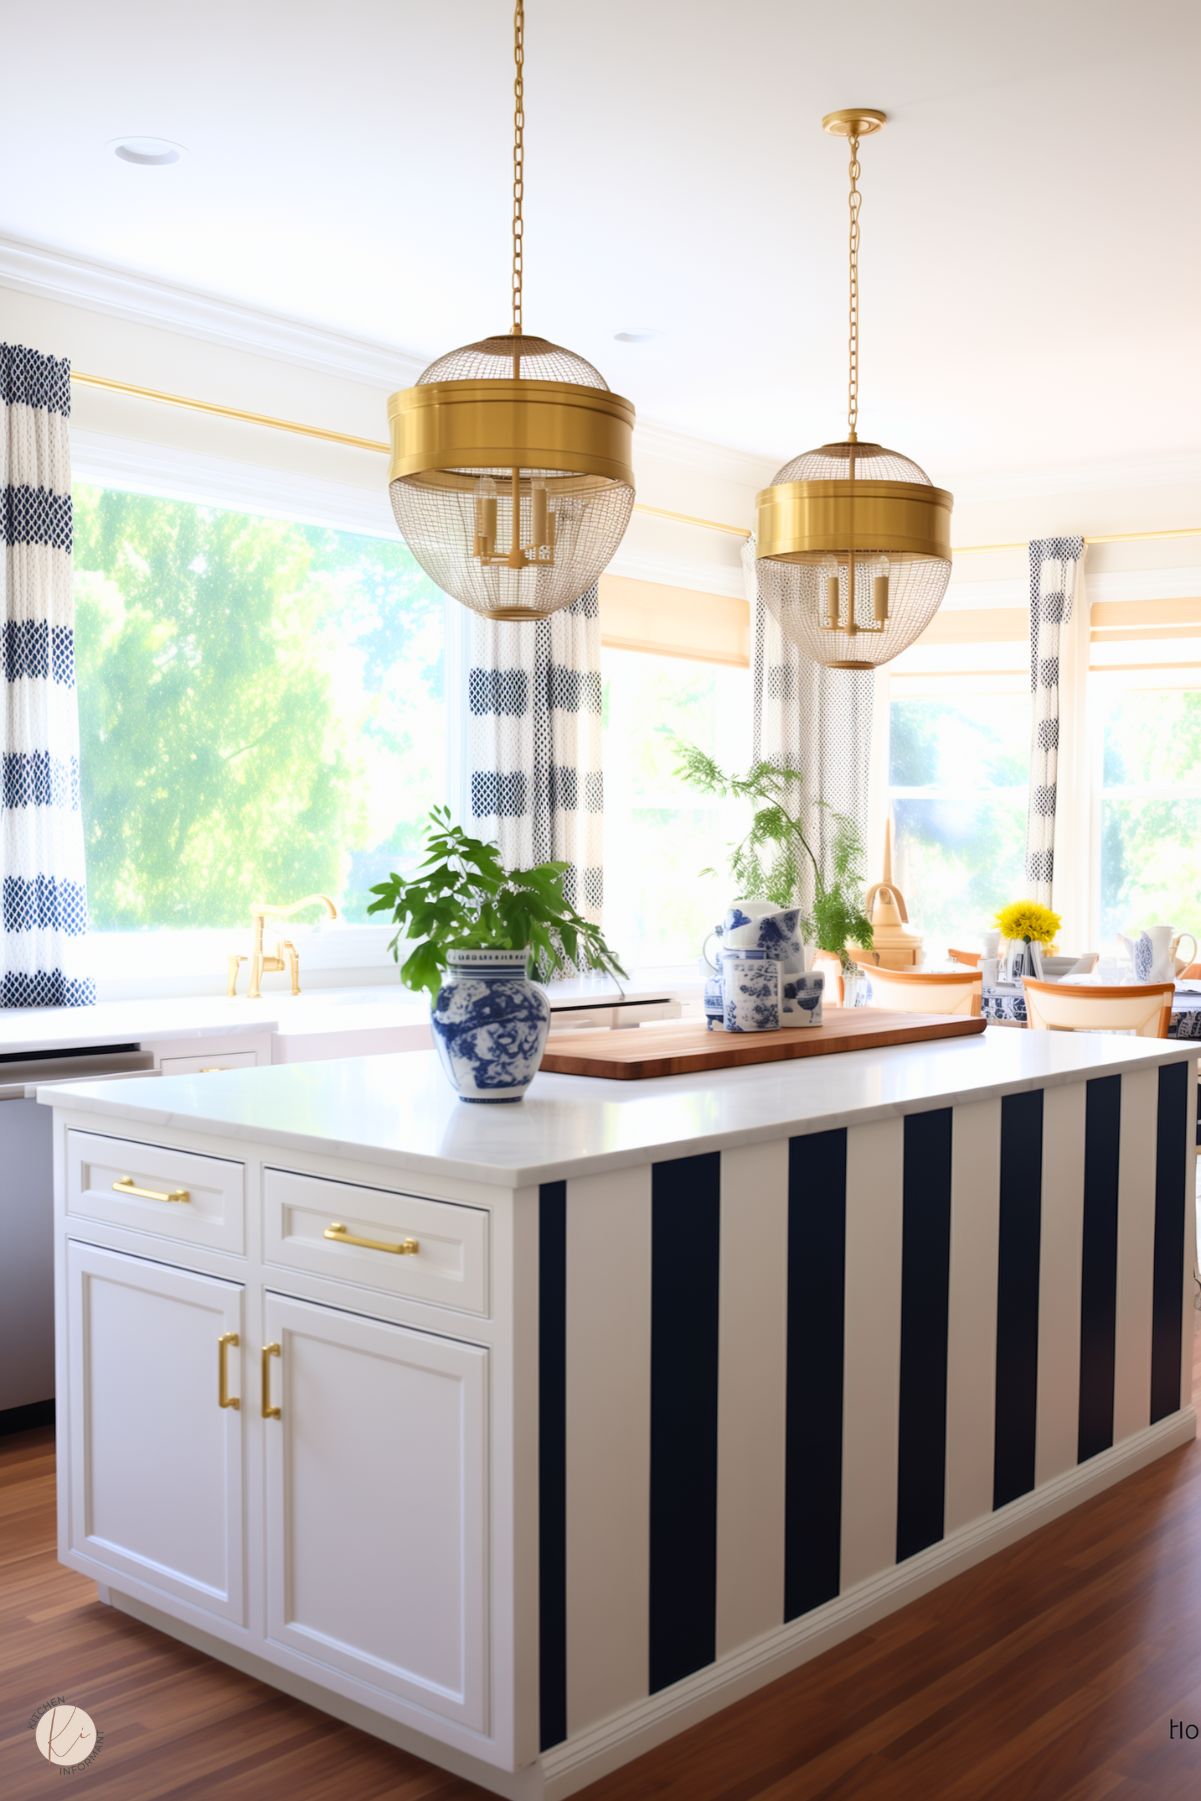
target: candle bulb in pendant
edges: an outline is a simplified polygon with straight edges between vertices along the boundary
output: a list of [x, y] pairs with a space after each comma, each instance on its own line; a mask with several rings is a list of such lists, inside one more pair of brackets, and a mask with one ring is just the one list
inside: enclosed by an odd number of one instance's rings
[[480, 479], [476, 487], [475, 504], [475, 523], [476, 555], [483, 557], [493, 554], [495, 546], [497, 527], [497, 505], [496, 484], [492, 477], [486, 476]]
[[543, 482], [534, 482], [531, 489], [532, 501], [532, 547], [536, 550], [545, 547], [549, 544], [548, 520], [548, 499], [546, 487]]
[[834, 629], [838, 626], [839, 607], [840, 601], [838, 573], [828, 574], [825, 578], [825, 593], [823, 622], [826, 627]]
[[875, 623], [882, 626], [887, 623], [889, 599], [889, 577], [887, 573], [873, 575], [872, 585], [873, 615]]

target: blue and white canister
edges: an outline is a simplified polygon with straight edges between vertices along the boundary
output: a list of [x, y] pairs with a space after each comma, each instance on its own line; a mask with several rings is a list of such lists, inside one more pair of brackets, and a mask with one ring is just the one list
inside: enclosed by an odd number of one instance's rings
[[792, 973], [786, 978], [785, 988], [792, 988], [791, 1000], [792, 1004], [785, 1023], [795, 1027], [821, 1026], [822, 1022], [822, 1008], [825, 976], [823, 971]]
[[723, 950], [721, 956], [725, 1030], [732, 1032], [777, 1030], [780, 1025], [780, 972], [778, 963], [761, 950]]
[[801, 935], [801, 915], [799, 907], [772, 912], [757, 921], [757, 942], [759, 948], [780, 965], [782, 1022], [787, 1025], [802, 1025], [808, 1023], [796, 1001], [800, 988], [797, 980], [812, 968], [814, 947], [803, 942]]
[[485, 950], [455, 950], [447, 953], [448, 975], [430, 1009], [434, 1046], [452, 1087], [464, 1101], [509, 1102], [521, 1100], [540, 1065], [550, 1026], [550, 1008], [547, 994], [528, 978], [529, 951]]

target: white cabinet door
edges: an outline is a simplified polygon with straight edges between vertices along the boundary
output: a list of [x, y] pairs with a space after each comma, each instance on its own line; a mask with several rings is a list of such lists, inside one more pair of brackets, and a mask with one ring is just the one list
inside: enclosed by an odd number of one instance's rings
[[281, 1353], [268, 1359], [271, 1403], [281, 1415], [266, 1422], [267, 1637], [377, 1689], [482, 1732], [488, 1730], [486, 1550], [488, 1507], [486, 1438], [488, 1353], [486, 1349], [268, 1293], [266, 1331]]
[[252, 1367], [241, 1344], [219, 1341], [242, 1330], [242, 1286], [74, 1241], [67, 1245], [69, 1548], [108, 1569], [237, 1623], [245, 1623], [242, 1407], [220, 1406], [222, 1366], [226, 1377], [226, 1399], [242, 1399], [242, 1372]]

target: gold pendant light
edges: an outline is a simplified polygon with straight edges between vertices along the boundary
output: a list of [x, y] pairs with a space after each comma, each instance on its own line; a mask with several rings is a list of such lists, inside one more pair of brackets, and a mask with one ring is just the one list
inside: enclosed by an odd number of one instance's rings
[[524, 0], [517, 0], [514, 22], [514, 93], [512, 330], [440, 356], [420, 377], [416, 386], [392, 395], [388, 407], [391, 436], [390, 490], [397, 526], [417, 560], [440, 588], [476, 612], [497, 620], [538, 620], [575, 601], [595, 582], [618, 548], [630, 519], [635, 495], [632, 465], [633, 405], [610, 391], [599, 371], [577, 354], [524, 331], [522, 319], [524, 161]]
[[831, 113], [821, 121], [827, 133], [850, 140], [849, 319], [848, 426], [846, 440], [826, 444], [787, 463], [757, 498], [757, 567], [760, 593], [786, 637], [822, 666], [867, 670], [892, 659], [919, 636], [940, 606], [949, 580], [951, 494], [932, 485], [924, 470], [905, 456], [858, 438], [860, 139], [881, 129], [887, 115], [874, 109], [854, 108]]

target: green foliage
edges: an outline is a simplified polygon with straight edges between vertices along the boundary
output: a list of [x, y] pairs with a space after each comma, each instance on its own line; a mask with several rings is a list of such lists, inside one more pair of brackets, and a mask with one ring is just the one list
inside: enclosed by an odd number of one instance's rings
[[851, 964], [845, 948], [850, 942], [868, 950], [873, 944], [872, 926], [863, 909], [862, 899], [864, 886], [863, 847], [856, 825], [847, 816], [830, 811], [835, 828], [830, 853], [830, 879], [819, 884], [814, 901], [812, 920], [813, 936], [819, 948], [839, 954], [845, 967]]
[[496, 845], [473, 838], [453, 823], [449, 808], [438, 806], [430, 811], [424, 863], [411, 881], [396, 873], [371, 888], [370, 914], [388, 913], [398, 928], [387, 948], [399, 963], [402, 945], [412, 945], [399, 972], [406, 986], [436, 994], [447, 966], [447, 952], [457, 949], [529, 949], [542, 963], [559, 969], [565, 958], [617, 976], [626, 974], [610, 950], [598, 926], [582, 917], [565, 900], [562, 883], [568, 864], [550, 861], [525, 870], [506, 870]]
[[75, 490], [75, 574], [83, 810], [92, 916], [99, 929], [206, 927], [243, 923], [251, 903], [320, 889], [355, 900], [383, 856], [415, 852], [424, 810], [440, 790], [442, 600], [398, 543], [180, 501], [79, 485]]
[[679, 778], [703, 792], [739, 801], [752, 807], [751, 825], [743, 838], [730, 848], [729, 866], [740, 896], [768, 900], [782, 909], [799, 904], [803, 858], [812, 869], [814, 896], [812, 912], [803, 922], [803, 932], [821, 948], [844, 957], [848, 942], [870, 949], [873, 929], [862, 908], [864, 848], [855, 822], [818, 799], [815, 803], [834, 827], [826, 873], [803, 831], [802, 821], [789, 810], [790, 791], [804, 783], [803, 772], [759, 759], [741, 776], [723, 771], [713, 757], [696, 746], [677, 740]]

